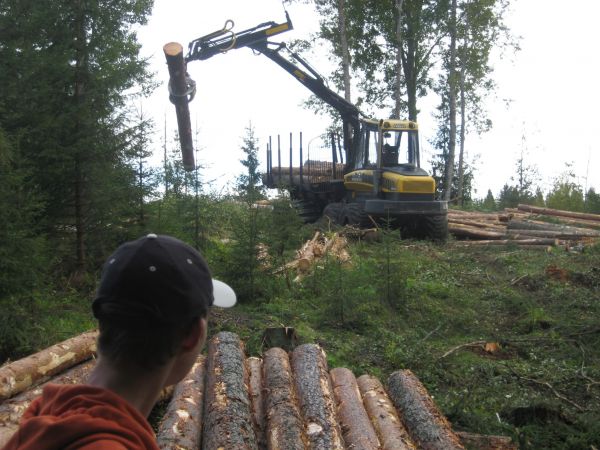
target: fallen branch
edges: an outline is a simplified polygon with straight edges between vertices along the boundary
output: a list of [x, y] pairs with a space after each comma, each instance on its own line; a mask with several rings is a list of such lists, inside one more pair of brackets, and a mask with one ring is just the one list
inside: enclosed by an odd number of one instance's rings
[[446, 352], [440, 357], [439, 356], [438, 360], [445, 358], [455, 352], [463, 348], [470, 347], [479, 347], [484, 345], [488, 341], [481, 340], [477, 340], [479, 341], [475, 341], [459, 345], [455, 347], [454, 347]]
[[511, 368], [511, 370], [518, 378], [540, 385], [544, 386], [551, 390], [554, 395], [558, 398], [570, 404], [581, 412], [585, 411], [585, 409], [576, 403], [565, 396], [559, 393], [549, 382], [537, 380], [523, 376], [517, 373]]

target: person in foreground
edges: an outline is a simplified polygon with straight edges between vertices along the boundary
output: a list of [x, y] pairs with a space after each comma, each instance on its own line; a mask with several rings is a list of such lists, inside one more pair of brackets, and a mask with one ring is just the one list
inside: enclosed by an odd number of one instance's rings
[[235, 294], [228, 285], [212, 279], [207, 263], [195, 249], [172, 237], [150, 234], [145, 237], [123, 244], [105, 263], [99, 287], [92, 305], [94, 315], [99, 322], [98, 357], [96, 364], [85, 385], [48, 385], [25, 412], [18, 430], [3, 449], [41, 450], [64, 449], [107, 450], [158, 449], [153, 431], [146, 419], [163, 389], [180, 381], [190, 370], [204, 345], [207, 334], [207, 314], [211, 306], [229, 307], [236, 303]]

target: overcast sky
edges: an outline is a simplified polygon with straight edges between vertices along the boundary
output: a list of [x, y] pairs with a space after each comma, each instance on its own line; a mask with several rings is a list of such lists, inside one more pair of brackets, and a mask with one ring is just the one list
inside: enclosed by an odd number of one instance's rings
[[[600, 32], [595, 22], [600, 15], [600, 3], [595, 0], [571, 0], [568, 5], [557, 0], [514, 0], [507, 23], [515, 35], [521, 36], [519, 53], [494, 59], [495, 77], [498, 88], [487, 104], [495, 128], [483, 137], [469, 136], [466, 141], [469, 161], [476, 157], [475, 197], [483, 197], [490, 188], [496, 196], [504, 183], [509, 182], [522, 149], [526, 148], [525, 163], [538, 168], [543, 189], [548, 191], [553, 180], [572, 164], [582, 186], [600, 188], [600, 156], [597, 142], [600, 96], [598, 85], [600, 59], [597, 44], [600, 40]], [[197, 94], [190, 106], [193, 129], [197, 129], [203, 179], [219, 189], [229, 180], [233, 180], [243, 169], [239, 161], [243, 156], [240, 150], [245, 127], [251, 122], [259, 139], [261, 162], [268, 137], [280, 133], [287, 149], [290, 133], [303, 132], [305, 151], [308, 142], [322, 132], [327, 120], [300, 106], [311, 93], [286, 72], [262, 55], [255, 55], [248, 49], [239, 49], [204, 61], [190, 62], [188, 71], [197, 84]], [[267, 21], [285, 22], [285, 14], [280, 0], [222, 0], [208, 3], [197, 0], [156, 0], [154, 10], [148, 25], [139, 29], [139, 38], [143, 45], [142, 54], [151, 58], [153, 70], [162, 84], [151, 98], [145, 101], [142, 108], [153, 116], [160, 129], [156, 137], [154, 162], [162, 157], [162, 128], [166, 116], [169, 138], [176, 126], [174, 108], [168, 101], [166, 83], [168, 75], [161, 46], [170, 41], [178, 41], [186, 48], [189, 41], [223, 27], [227, 18], [234, 21], [237, 32]], [[308, 37], [318, 26], [318, 19], [308, 5], [288, 7], [295, 29], [276, 37], [282, 41]], [[427, 140], [436, 133], [428, 103], [423, 101], [419, 118], [422, 144], [422, 162], [431, 159], [432, 150]], [[326, 74], [329, 67], [327, 59], [308, 60], [321, 73]]]

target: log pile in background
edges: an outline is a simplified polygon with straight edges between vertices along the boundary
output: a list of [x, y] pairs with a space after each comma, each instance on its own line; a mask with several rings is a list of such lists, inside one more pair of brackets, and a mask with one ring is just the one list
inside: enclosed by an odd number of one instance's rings
[[[356, 380], [352, 371], [342, 368], [328, 369], [325, 354], [317, 345], [303, 344], [290, 353], [278, 348], [270, 348], [261, 358], [246, 358], [243, 344], [235, 334], [222, 331], [209, 342], [207, 358], [200, 356], [189, 375], [170, 392], [171, 400], [159, 426], [157, 440], [161, 448], [175, 448], [185, 450], [230, 448], [283, 450], [294, 449], [352, 449], [411, 450], [418, 448], [463, 448], [461, 438], [472, 448], [506, 450], [515, 448], [508, 438], [500, 436], [483, 436], [466, 433], [454, 433], [448, 421], [439, 411], [424, 387], [411, 371], [400, 371], [390, 375], [387, 392], [378, 379], [366, 374]], [[31, 400], [41, 392], [41, 386], [29, 388], [0, 403], [0, 448], [15, 431], [20, 416]], [[74, 366], [49, 381], [57, 383], [79, 383], [84, 381], [95, 361]]]
[[527, 205], [520, 205], [515, 209], [507, 209], [499, 213], [488, 213], [453, 210], [448, 211], [449, 232], [455, 236], [459, 245], [504, 245], [509, 244], [521, 246], [545, 248], [549, 246], [561, 246], [566, 249], [581, 248], [588, 244], [592, 244], [600, 240], [600, 215], [579, 213], [545, 208], [540, 208]]

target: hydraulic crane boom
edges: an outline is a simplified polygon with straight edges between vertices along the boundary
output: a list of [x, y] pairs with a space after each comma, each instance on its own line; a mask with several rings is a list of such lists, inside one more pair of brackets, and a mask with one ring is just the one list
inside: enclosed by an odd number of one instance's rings
[[266, 56], [293, 76], [314, 94], [339, 112], [343, 120], [348, 122], [357, 128], [360, 112], [356, 106], [346, 100], [328, 87], [321, 76], [305, 61], [297, 53], [289, 52], [291, 56], [303, 66], [302, 69], [279, 53], [286, 48], [285, 44], [268, 42], [269, 37], [294, 29], [288, 14], [286, 11], [286, 22], [279, 24], [275, 22], [267, 22], [235, 34], [232, 30], [234, 21], [228, 20], [222, 29], [192, 41], [189, 45], [189, 52], [185, 59], [187, 63], [196, 60], [205, 60], [220, 53], [224, 53], [230, 50], [247, 47]]
[[[269, 41], [271, 37], [293, 29], [288, 12], [284, 23], [266, 22], [238, 33], [233, 31], [234, 21], [227, 20], [223, 28], [190, 42], [185, 58], [179, 53], [179, 71], [173, 70], [165, 47], [170, 72], [179, 76], [179, 83], [172, 83], [171, 94], [178, 116], [187, 115], [188, 119], [180, 129], [188, 130], [189, 114], [188, 103], [193, 98], [195, 84], [185, 72], [186, 64], [191, 61], [208, 59], [218, 54], [245, 47], [265, 56], [285, 70], [316, 96], [340, 114], [343, 124], [343, 147], [346, 155], [342, 177], [338, 176], [335, 143], [332, 143], [333, 158], [331, 175], [327, 170], [316, 179], [307, 183], [303, 182], [302, 154], [300, 149], [299, 180], [294, 179], [292, 167], [292, 152], [291, 147], [289, 174], [283, 174], [280, 167], [275, 181], [267, 155], [267, 187], [287, 185], [302, 217], [313, 221], [322, 214], [342, 225], [372, 226], [374, 219], [393, 220], [407, 235], [428, 236], [437, 240], [444, 240], [447, 235], [447, 203], [435, 200], [435, 180], [419, 167], [418, 125], [414, 122], [396, 119], [376, 120], [365, 117], [356, 106], [329, 88], [323, 78], [303, 59], [283, 44]], [[186, 150], [184, 140], [180, 134], [185, 162]], [[191, 130], [186, 142], [191, 144]]]

